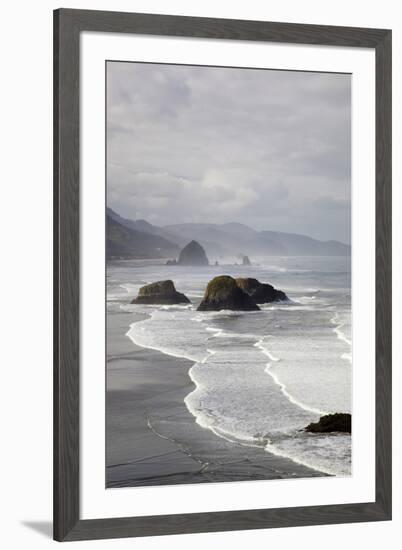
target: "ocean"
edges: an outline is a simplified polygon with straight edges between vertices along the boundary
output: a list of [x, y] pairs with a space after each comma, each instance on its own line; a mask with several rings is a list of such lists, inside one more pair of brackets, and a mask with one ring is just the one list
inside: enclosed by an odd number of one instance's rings
[[[188, 359], [193, 363], [188, 373], [196, 388], [185, 397], [185, 405], [196, 423], [219, 437], [242, 445], [259, 447], [325, 474], [347, 476], [351, 474], [351, 436], [346, 434], [308, 434], [302, 429], [325, 413], [351, 412], [352, 378], [351, 351], [351, 280], [350, 257], [270, 257], [254, 259], [255, 265], [248, 267], [233, 264], [204, 267], [165, 266], [165, 260], [136, 260], [107, 262], [107, 319], [124, 311], [127, 315], [126, 337], [141, 348], [157, 350], [166, 355]], [[196, 308], [201, 300], [207, 283], [215, 276], [224, 274], [239, 277], [252, 277], [271, 284], [287, 294], [291, 303], [264, 304], [258, 312], [197, 312]], [[177, 290], [191, 299], [192, 305], [158, 306], [130, 304], [142, 285], [171, 278]]]

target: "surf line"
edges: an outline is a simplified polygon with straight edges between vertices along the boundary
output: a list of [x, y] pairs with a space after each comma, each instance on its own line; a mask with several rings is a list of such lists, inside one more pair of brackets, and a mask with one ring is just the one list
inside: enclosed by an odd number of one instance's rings
[[[272, 364], [268, 362], [264, 371], [265, 372], [270, 375], [276, 385], [278, 385], [283, 395], [292, 403], [300, 408], [307, 411], [321, 416], [329, 414], [327, 411], [323, 411], [319, 409], [306, 405], [293, 397], [287, 390], [286, 386], [280, 381], [278, 377], [271, 369]], [[272, 361], [277, 362], [281, 360], [274, 356], [270, 351], [265, 349], [262, 344], [265, 340], [261, 339], [255, 343], [254, 346], [261, 350], [262, 353], [268, 357]]]
[[268, 437], [261, 438], [257, 438], [254, 436], [247, 436], [244, 434], [239, 437], [224, 429], [215, 425], [215, 420], [203, 411], [192, 406], [190, 398], [195, 393], [203, 388], [203, 384], [197, 381], [192, 370], [198, 365], [207, 363], [208, 359], [217, 353], [216, 351], [209, 349], [207, 350], [209, 355], [201, 361], [194, 364], [190, 369], [188, 374], [195, 387], [196, 388], [185, 397], [184, 402], [191, 415], [195, 418], [195, 422], [201, 427], [209, 430], [218, 437], [230, 443], [232, 443], [247, 447], [258, 448], [264, 448], [270, 441]]
[[331, 322], [335, 325], [336, 325], [334, 329], [333, 330], [336, 334], [338, 338], [346, 343], [350, 346], [352, 345], [352, 344], [351, 340], [346, 337], [346, 336], [341, 330], [345, 323], [341, 323], [338, 321], [339, 315], [336, 311], [334, 315], [331, 319]]
[[[341, 323], [338, 321], [339, 317], [338, 311], [337, 313], [336, 311], [334, 315], [330, 320], [332, 324], [336, 325], [333, 330], [337, 336], [338, 339], [344, 342], [348, 345], [349, 345], [351, 351], [352, 345], [352, 343], [350, 339], [348, 339], [341, 329], [342, 329], [345, 323]], [[352, 355], [350, 350], [350, 353], [342, 353], [341, 358], [347, 361], [351, 364], [352, 362]]]
[[191, 356], [190, 354], [182, 353], [184, 352], [172, 351], [162, 346], [155, 344], [151, 344], [148, 342], [144, 342], [139, 339], [139, 335], [135, 332], [139, 330], [143, 330], [144, 325], [146, 326], [152, 319], [155, 312], [152, 312], [145, 320], [141, 320], [133, 322], [129, 325], [129, 329], [125, 335], [136, 345], [144, 349], [148, 349], [152, 350], [157, 351], [165, 355], [176, 358], [185, 359], [193, 363], [203, 363], [207, 360], [210, 355], [209, 350], [206, 350], [206, 355], [204, 355], [200, 358]]

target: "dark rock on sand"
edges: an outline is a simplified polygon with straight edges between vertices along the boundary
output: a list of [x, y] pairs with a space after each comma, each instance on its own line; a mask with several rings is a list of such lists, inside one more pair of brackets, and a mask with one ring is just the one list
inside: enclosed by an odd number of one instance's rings
[[229, 276], [218, 276], [211, 280], [208, 284], [202, 301], [197, 309], [201, 311], [237, 310], [242, 311], [255, 311], [260, 309], [253, 299], [237, 285], [235, 279]]
[[260, 283], [257, 279], [251, 278], [236, 278], [236, 284], [253, 299], [256, 303], [260, 304], [273, 302], [288, 301], [288, 298], [284, 292], [276, 289], [271, 285], [267, 283]]
[[174, 259], [172, 260], [167, 260], [166, 265], [177, 265], [177, 261]]
[[250, 260], [248, 256], [244, 255], [246, 256], [243, 256], [242, 263], [243, 266], [250, 266], [252, 265]]
[[305, 429], [305, 431], [313, 433], [323, 433], [338, 432], [351, 433], [351, 414], [345, 413], [337, 413], [333, 414], [329, 414], [321, 417], [317, 423], [312, 423], [308, 425]]
[[197, 241], [193, 240], [185, 246], [181, 251], [177, 263], [178, 265], [193, 266], [208, 266], [209, 262], [204, 249]]
[[137, 298], [133, 299], [131, 303], [134, 304], [157, 304], [164, 305], [186, 303], [191, 303], [189, 299], [183, 294], [176, 291], [173, 281], [169, 280], [165, 280], [149, 284], [140, 288]]

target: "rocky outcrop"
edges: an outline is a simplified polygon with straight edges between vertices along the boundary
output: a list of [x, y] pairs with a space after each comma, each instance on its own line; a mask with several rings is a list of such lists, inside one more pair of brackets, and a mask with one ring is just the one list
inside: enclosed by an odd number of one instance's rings
[[351, 433], [351, 414], [345, 413], [335, 413], [322, 416], [318, 422], [309, 424], [304, 430], [311, 433], [327, 433], [336, 432]]
[[262, 304], [266, 303], [275, 302], [288, 301], [288, 298], [284, 292], [276, 289], [271, 285], [267, 283], [260, 283], [257, 279], [251, 278], [236, 278], [236, 284], [254, 300], [258, 304]]
[[177, 263], [178, 265], [189, 266], [208, 266], [209, 262], [204, 249], [197, 241], [193, 240], [185, 246], [181, 251]]
[[243, 256], [242, 263], [243, 266], [251, 266], [251, 262], [248, 256], [244, 255], [246, 256]]
[[237, 285], [235, 279], [229, 276], [218, 276], [211, 280], [208, 284], [202, 301], [197, 309], [201, 311], [238, 310], [239, 311], [255, 311], [260, 309], [253, 299]]
[[131, 303], [134, 304], [156, 304], [165, 305], [186, 303], [190, 303], [190, 300], [183, 294], [176, 291], [173, 281], [169, 280], [160, 281], [146, 285], [140, 288], [137, 298], [133, 299]]

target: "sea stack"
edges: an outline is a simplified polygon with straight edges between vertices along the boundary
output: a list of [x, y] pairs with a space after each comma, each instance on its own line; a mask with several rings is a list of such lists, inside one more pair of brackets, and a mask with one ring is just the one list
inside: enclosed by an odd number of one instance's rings
[[347, 413], [335, 413], [322, 416], [318, 422], [309, 424], [304, 430], [311, 433], [327, 433], [336, 432], [351, 433], [351, 414]]
[[209, 262], [204, 249], [197, 241], [193, 240], [185, 246], [181, 251], [177, 263], [178, 265], [187, 266], [208, 266]]
[[252, 298], [237, 285], [235, 279], [229, 276], [218, 276], [211, 280], [208, 284], [202, 301], [197, 309], [200, 311], [218, 311], [222, 310], [253, 311], [261, 310]]
[[288, 301], [289, 299], [283, 291], [275, 289], [273, 286], [267, 283], [260, 283], [257, 279], [251, 278], [236, 278], [236, 284], [254, 300], [258, 304], [262, 304], [266, 303]]
[[176, 291], [173, 281], [169, 280], [160, 281], [146, 285], [140, 288], [137, 298], [134, 298], [131, 303], [134, 304], [147, 304], [166, 305], [187, 303], [191, 303], [189, 299], [183, 294]]
[[252, 265], [250, 260], [248, 256], [244, 255], [242, 261], [242, 265], [245, 266], [250, 266]]

